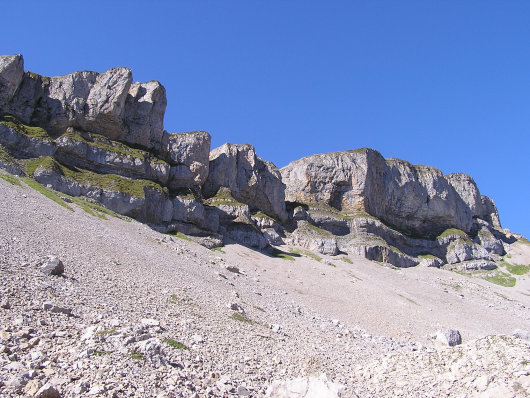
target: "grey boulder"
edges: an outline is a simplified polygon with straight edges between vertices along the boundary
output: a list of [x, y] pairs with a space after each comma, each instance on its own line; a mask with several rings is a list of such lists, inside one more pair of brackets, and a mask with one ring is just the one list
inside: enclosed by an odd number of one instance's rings
[[38, 264], [40, 271], [45, 274], [50, 276], [52, 275], [59, 276], [64, 273], [64, 265], [58, 257], [54, 255], [49, 255], [39, 261]]
[[444, 345], [452, 347], [453, 346], [462, 344], [462, 339], [459, 331], [450, 329], [442, 329], [444, 330], [439, 330], [435, 333], [434, 337], [436, 341]]

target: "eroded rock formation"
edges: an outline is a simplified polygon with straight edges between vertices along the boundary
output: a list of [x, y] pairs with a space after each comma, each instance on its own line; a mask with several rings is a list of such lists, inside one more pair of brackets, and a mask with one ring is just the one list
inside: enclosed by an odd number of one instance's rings
[[0, 56], [0, 168], [17, 175], [26, 175], [47, 186], [71, 196], [83, 196], [116, 212], [142, 221], [163, 232], [177, 231], [201, 237], [201, 241], [209, 247], [222, 242], [238, 242], [261, 250], [270, 245], [292, 245], [330, 255], [349, 253], [401, 267], [421, 265], [439, 267], [444, 265], [459, 270], [491, 270], [514, 238], [502, 230], [497, 209], [492, 199], [482, 195], [473, 179], [464, 173], [445, 175], [436, 168], [413, 164], [397, 159], [386, 159], [374, 149], [362, 149], [309, 156], [291, 163], [279, 171], [273, 164], [258, 157], [252, 145], [225, 144], [210, 152], [211, 136], [206, 132], [168, 133], [163, 130], [163, 119], [166, 106], [165, 88], [158, 82], [133, 82], [131, 70], [121, 67], [102, 72], [75, 72], [64, 76], [47, 77], [24, 71], [22, 55]]

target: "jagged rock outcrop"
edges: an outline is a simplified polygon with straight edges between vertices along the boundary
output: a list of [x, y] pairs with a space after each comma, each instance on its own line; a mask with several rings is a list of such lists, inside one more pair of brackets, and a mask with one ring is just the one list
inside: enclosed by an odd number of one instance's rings
[[23, 65], [23, 60], [21, 55], [13, 55], [11, 56], [4, 56], [0, 57], [0, 109], [5, 107], [12, 99], [21, 81], [24, 74]]
[[145, 83], [133, 82], [131, 69], [120, 67], [101, 73], [85, 71], [54, 77], [47, 77], [24, 71], [22, 55], [0, 56], [0, 168], [17, 175], [28, 175], [43, 184], [70, 196], [84, 196], [116, 212], [142, 221], [163, 232], [177, 231], [198, 236], [210, 247], [225, 242], [237, 242], [260, 250], [270, 245], [294, 245], [329, 255], [349, 253], [401, 267], [417, 266], [446, 267], [466, 272], [473, 270], [493, 270], [514, 239], [502, 231], [498, 213], [493, 200], [481, 194], [472, 177], [461, 173], [445, 175], [436, 168], [413, 164], [397, 159], [386, 159], [377, 151], [367, 148], [309, 156], [293, 162], [279, 171], [272, 163], [260, 159], [251, 145], [224, 144], [210, 152], [211, 137], [207, 132], [165, 133], [163, 127], [166, 98], [164, 86], [155, 81]]
[[424, 166], [414, 166], [405, 161], [394, 159], [385, 159], [376, 151], [368, 149], [313, 155], [291, 163], [281, 170], [282, 178], [286, 186], [286, 197], [287, 201], [307, 203], [322, 202], [341, 211], [364, 211], [403, 232], [412, 236], [433, 237], [448, 228], [457, 228], [466, 232], [471, 232], [473, 225], [473, 216], [478, 217], [483, 214], [482, 205], [477, 187], [472, 178], [460, 174], [447, 177], [436, 168]]
[[257, 156], [252, 145], [236, 145], [227, 143], [213, 150], [210, 154], [209, 175], [203, 187], [203, 195], [207, 198], [214, 197], [221, 187], [227, 187], [235, 199], [248, 205], [253, 210], [261, 210], [266, 214], [283, 222], [287, 221], [284, 194], [285, 187], [282, 182], [280, 173], [272, 163], [264, 161]]
[[87, 71], [54, 77], [47, 77], [23, 71], [23, 60], [21, 55], [14, 56], [1, 57], [0, 66], [0, 88], [5, 87], [0, 98], [0, 113], [13, 115], [25, 124], [43, 127], [53, 134], [62, 134], [68, 127], [72, 127], [103, 135], [111, 139], [125, 142], [150, 149], [160, 150], [163, 136], [163, 118], [167, 102], [164, 88], [159, 82], [133, 83], [130, 68], [113, 68], [101, 74]]
[[498, 212], [496, 205], [492, 199], [484, 195], [481, 196], [482, 208], [482, 213], [480, 218], [486, 221], [496, 229], [502, 229]]
[[180, 188], [195, 188], [199, 190], [206, 180], [209, 170], [209, 159], [211, 136], [206, 132], [198, 131], [187, 133], [173, 133], [164, 135], [162, 145], [164, 158], [171, 166], [169, 180], [169, 188], [173, 190]]
[[43, 129], [36, 127], [29, 127], [22, 124], [15, 118], [8, 116], [0, 119], [0, 142], [5, 149], [15, 156], [24, 158], [28, 157], [53, 156], [56, 150], [56, 145], [52, 137]]
[[74, 130], [70, 127], [66, 133], [55, 140], [57, 147], [55, 156], [58, 161], [68, 166], [79, 167], [105, 174], [116, 174], [126, 177], [132, 178], [153, 180], [165, 186], [168, 182], [170, 167], [167, 163], [153, 156], [149, 152], [132, 148], [102, 136]]

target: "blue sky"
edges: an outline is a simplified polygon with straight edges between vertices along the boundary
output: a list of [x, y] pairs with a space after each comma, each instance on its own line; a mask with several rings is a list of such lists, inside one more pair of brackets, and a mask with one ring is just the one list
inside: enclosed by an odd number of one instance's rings
[[395, 157], [440, 168], [444, 173], [463, 172], [473, 175], [482, 193], [496, 200], [503, 226], [530, 237], [529, 210], [530, 185], [528, 181], [530, 138], [530, 2], [526, 1], [281, 1], [95, 1], [85, 2], [5, 2], [2, 6], [3, 19], [0, 28], [0, 54], [23, 53], [26, 69], [45, 75], [61, 75], [77, 70], [103, 71], [116, 66], [130, 66], [135, 81], [159, 80], [166, 87], [168, 102], [164, 127], [171, 132], [206, 130], [212, 135], [212, 148], [227, 142], [254, 144], [259, 155], [280, 167], [309, 154], [367, 147], [377, 149], [386, 157]]

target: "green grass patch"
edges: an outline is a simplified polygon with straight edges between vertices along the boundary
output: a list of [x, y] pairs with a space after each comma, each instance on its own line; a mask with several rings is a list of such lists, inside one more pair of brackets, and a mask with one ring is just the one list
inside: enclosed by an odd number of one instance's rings
[[274, 218], [266, 214], [261, 211], [259, 211], [251, 215], [251, 217], [256, 218], [261, 218], [268, 219], [274, 221]]
[[130, 352], [129, 357], [132, 359], [138, 361], [143, 361], [145, 359], [143, 354], [139, 352], [135, 351], [131, 353]]
[[505, 266], [509, 273], [516, 275], [523, 275], [529, 272], [530, 270], [530, 266], [525, 265], [511, 264], [504, 261], [500, 264], [504, 266]]
[[318, 256], [318, 255], [306, 250], [290, 249], [289, 251], [291, 254], [300, 255], [298, 256], [302, 255], [312, 259], [316, 261], [321, 262], [322, 261], [322, 257]]
[[342, 257], [340, 260], [348, 264], [353, 264], [353, 261], [351, 260], [347, 257]]
[[418, 258], [423, 259], [436, 259], [437, 257], [433, 255], [429, 254], [422, 254], [424, 255], [419, 255]]
[[530, 245], [530, 241], [526, 238], [525, 237], [521, 237], [518, 241], [519, 242], [524, 243], [522, 244]]
[[516, 283], [516, 278], [513, 277], [506, 273], [502, 272], [499, 272], [494, 275], [485, 277], [485, 280], [498, 285], [506, 287], [514, 287]]
[[226, 205], [231, 206], [246, 206], [245, 204], [237, 201], [232, 195], [229, 189], [225, 187], [220, 187], [215, 196], [205, 200], [205, 204], [212, 206]]
[[0, 146], [0, 161], [1, 161], [8, 164], [15, 164], [17, 163], [14, 157], [10, 155], [10, 153], [5, 150], [5, 149], [1, 144]]
[[12, 185], [18, 186], [22, 187], [22, 185], [17, 177], [14, 176], [9, 174], [4, 174], [0, 173], [0, 178], [4, 180]]
[[293, 258], [290, 254], [280, 250], [276, 248], [273, 248], [271, 254], [272, 256], [276, 258], [280, 258], [284, 260], [293, 261], [295, 261], [294, 256]]
[[52, 190], [45, 187], [36, 181], [28, 177], [23, 177], [22, 179], [26, 185], [27, 185], [38, 192], [50, 199], [61, 206], [73, 212], [74, 210], [69, 206], [57, 195], [55, 191]]
[[222, 247], [217, 247], [210, 249], [210, 250], [214, 252], [219, 252], [223, 254], [226, 254]]
[[110, 351], [96, 350], [93, 353], [93, 355], [98, 356], [103, 356], [111, 354], [111, 352]]
[[75, 204], [88, 214], [101, 219], [107, 219], [106, 215], [114, 217], [130, 222], [130, 218], [127, 217], [114, 212], [101, 205], [91, 202], [83, 197], [74, 197], [68, 196], [72, 201]]
[[19, 133], [31, 138], [35, 138], [42, 139], [49, 141], [53, 141], [53, 138], [43, 129], [39, 127], [32, 126], [26, 125], [21, 122], [13, 116], [5, 115], [0, 120], [0, 124], [4, 125], [13, 129]]
[[245, 323], [252, 324], [255, 322], [253, 321], [244, 315], [238, 312], [233, 312], [230, 317], [235, 320], [239, 322]]
[[156, 157], [152, 156], [149, 152], [134, 148], [120, 142], [110, 140], [102, 135], [91, 133], [86, 133], [86, 138], [76, 132], [68, 132], [60, 136], [72, 140], [85, 143], [90, 146], [112, 152], [119, 154], [117, 155], [128, 156], [142, 159], [145, 161], [150, 161], [162, 164], [167, 164], [166, 162]]
[[33, 158], [25, 161], [25, 171], [28, 176], [33, 176], [37, 169], [42, 168], [48, 171], [53, 171], [58, 173], [62, 173], [61, 172], [60, 168], [55, 160], [51, 157], [45, 156], [46, 157]]
[[163, 191], [162, 187], [158, 184], [152, 181], [146, 180], [136, 180], [112, 174], [100, 174], [81, 169], [70, 169], [61, 165], [60, 168], [63, 175], [67, 178], [75, 181], [82, 185], [88, 185], [97, 187], [111, 191], [117, 191], [134, 197], [143, 198], [145, 197], [145, 188], [149, 187], [159, 191]]
[[170, 235], [186, 241], [192, 241], [192, 239], [188, 236], [179, 231], [174, 231], [176, 232], [171, 232], [167, 234]]
[[99, 174], [87, 170], [76, 168], [69, 168], [59, 163], [50, 157], [42, 157], [26, 161], [26, 171], [28, 175], [33, 175], [38, 168], [42, 168], [54, 172], [80, 184], [80, 185], [96, 187], [111, 191], [117, 191], [134, 197], [145, 198], [145, 188], [149, 187], [162, 192], [164, 189], [158, 184], [150, 180], [132, 179], [112, 174]]
[[165, 338], [164, 340], [163, 338], [163, 342], [174, 348], [182, 350], [189, 350], [189, 347], [173, 339], [169, 338]]
[[463, 231], [455, 228], [450, 228], [448, 229], [447, 229], [439, 235], [438, 234], [437, 239], [442, 239], [453, 236], [458, 237], [465, 239], [469, 239], [468, 235]]
[[333, 236], [330, 232], [326, 230], [316, 226], [308, 222], [305, 223], [305, 225], [308, 230], [318, 234], [319, 235], [327, 237], [331, 237]]

